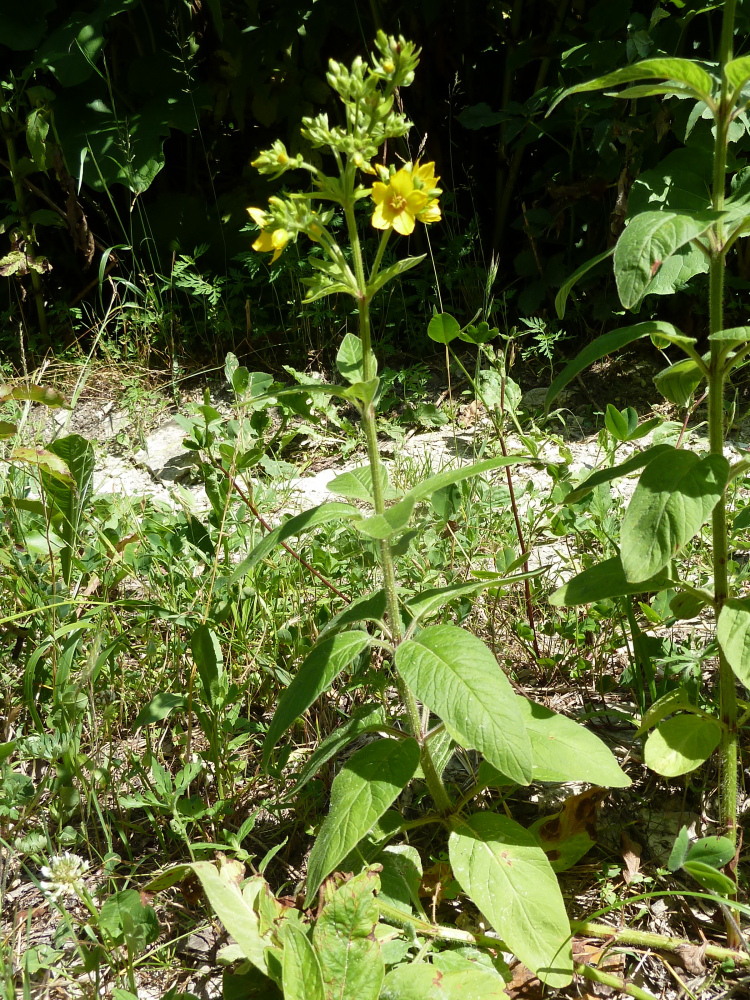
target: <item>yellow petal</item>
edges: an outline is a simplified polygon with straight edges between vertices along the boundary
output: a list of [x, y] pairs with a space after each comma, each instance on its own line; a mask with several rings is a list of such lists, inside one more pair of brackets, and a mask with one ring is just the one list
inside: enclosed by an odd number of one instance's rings
[[270, 233], [266, 232], [262, 232], [252, 245], [253, 249], [259, 252], [270, 252], [274, 249]]
[[254, 222], [261, 228], [262, 228], [266, 225], [267, 213], [259, 208], [249, 207], [247, 210]]
[[388, 186], [377, 180], [373, 185], [371, 195], [376, 204], [381, 204], [386, 197], [388, 190]]
[[383, 210], [384, 206], [383, 204], [379, 204], [374, 211], [371, 222], [373, 227], [379, 230], [387, 230], [393, 227], [391, 220], [386, 217]]
[[417, 215], [419, 219], [423, 224], [428, 224], [440, 221], [442, 217], [439, 203], [437, 201], [433, 201]]
[[415, 227], [415, 221], [413, 216], [407, 212], [401, 212], [393, 219], [393, 227], [395, 231], [402, 235], [407, 236], [411, 234]]

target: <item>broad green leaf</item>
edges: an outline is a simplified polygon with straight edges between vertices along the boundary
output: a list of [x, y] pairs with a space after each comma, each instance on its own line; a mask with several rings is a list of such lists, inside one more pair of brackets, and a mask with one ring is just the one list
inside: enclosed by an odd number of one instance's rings
[[682, 826], [676, 838], [667, 863], [667, 866], [670, 871], [675, 872], [680, 869], [686, 858], [689, 847], [689, 838], [687, 826]]
[[32, 385], [17, 385], [12, 387], [8, 385], [0, 385], [0, 403], [11, 399], [18, 400], [27, 400], [40, 403], [52, 408], [58, 408], [73, 409], [65, 396], [57, 390], [40, 385]]
[[403, 911], [410, 914], [414, 911], [421, 914], [423, 910], [419, 895], [423, 874], [423, 867], [419, 852], [411, 844], [388, 845], [376, 858], [382, 869], [380, 875], [381, 888], [378, 898]]
[[387, 509], [383, 514], [375, 514], [365, 518], [361, 518], [355, 522], [354, 527], [361, 533], [373, 539], [384, 540], [401, 531], [408, 525], [414, 506], [414, 501], [405, 499]]
[[706, 273], [709, 268], [709, 258], [696, 244], [687, 244], [678, 250], [663, 262], [657, 270], [644, 295], [671, 295], [680, 290], [696, 275]]
[[66, 462], [46, 449], [39, 447], [16, 447], [7, 458], [10, 463], [18, 462], [34, 466], [40, 469], [45, 469], [50, 476], [58, 478], [62, 482], [73, 486], [74, 481]]
[[569, 88], [558, 97], [550, 108], [549, 114], [560, 101], [572, 94], [600, 90], [639, 80], [654, 79], [673, 81], [683, 86], [671, 89], [673, 93], [682, 94], [686, 88], [701, 100], [710, 99], [713, 88], [712, 77], [692, 60], [676, 58], [655, 58], [645, 60], [619, 69], [582, 84]]
[[[340, 374], [351, 384], [363, 382], [364, 378], [363, 346], [360, 337], [348, 332], [343, 338], [336, 357], [336, 365]], [[373, 354], [372, 359], [372, 375], [376, 370], [376, 364]]]
[[571, 719], [550, 710], [521, 696], [516, 696], [516, 703], [530, 740], [533, 754], [533, 780], [559, 782], [582, 781], [609, 787], [628, 787], [632, 781], [620, 767], [612, 753], [599, 737]]
[[356, 752], [344, 765], [332, 784], [330, 810], [320, 828], [308, 861], [306, 905], [310, 905], [323, 881], [349, 852], [368, 832], [406, 786], [419, 765], [419, 747], [415, 740], [379, 739]]
[[268, 555], [280, 543], [323, 524], [338, 520], [354, 520], [361, 519], [361, 512], [351, 505], [339, 502], [330, 502], [303, 512], [291, 518], [271, 531], [249, 554], [235, 569], [228, 580], [230, 586], [244, 577], [254, 566]]
[[459, 339], [465, 342], [473, 344], [477, 346], [488, 343], [500, 335], [499, 329], [495, 327], [491, 328], [485, 320], [477, 324], [471, 324], [459, 332]]
[[143, 900], [140, 891], [133, 889], [125, 889], [108, 896], [100, 908], [98, 919], [98, 925], [110, 939], [117, 943], [126, 945], [134, 952], [142, 951], [159, 936], [159, 922], [154, 908]]
[[386, 976], [381, 994], [381, 1000], [508, 1000], [502, 978], [494, 971], [476, 966], [460, 971], [445, 971], [428, 962], [413, 962], [395, 968]]
[[267, 765], [271, 752], [281, 736], [314, 702], [322, 693], [328, 689], [335, 679], [369, 644], [370, 638], [366, 632], [358, 631], [338, 632], [319, 640], [305, 659], [290, 684], [282, 694], [264, 740], [263, 749], [263, 765]]
[[325, 994], [321, 967], [315, 950], [301, 924], [288, 920], [282, 924], [279, 934], [283, 946], [282, 955], [282, 987], [285, 1000], [325, 1000]]
[[670, 450], [671, 446], [666, 444], [658, 444], [641, 452], [637, 452], [624, 462], [610, 468], [599, 470], [591, 474], [570, 492], [563, 501], [567, 504], [572, 504], [577, 502], [594, 489], [602, 484], [631, 474], [647, 465], [665, 451]]
[[716, 720], [689, 715], [676, 715], [662, 722], [649, 735], [644, 746], [644, 760], [647, 766], [664, 777], [675, 777], [694, 770], [708, 759], [719, 744], [721, 737], [721, 726]]
[[476, 636], [451, 624], [426, 627], [415, 638], [401, 642], [396, 651], [395, 662], [399, 673], [418, 698], [443, 721], [449, 733], [463, 747], [480, 751], [491, 764], [518, 784], [527, 785], [531, 780], [533, 759], [530, 741], [519, 714], [513, 689], [489, 648]]
[[696, 841], [688, 849], [685, 860], [692, 862], [698, 861], [712, 866], [716, 868], [720, 868], [727, 864], [734, 858], [736, 851], [736, 845], [729, 837], [711, 836]]
[[549, 410], [552, 403], [564, 387], [586, 368], [599, 359], [617, 351], [637, 340], [661, 331], [666, 332], [677, 332], [672, 324], [656, 321], [647, 321], [606, 333], [590, 343], [571, 361], [563, 369], [553, 381], [545, 397], [545, 411]]
[[724, 64], [723, 70], [725, 78], [734, 91], [740, 91], [750, 79], [750, 57], [744, 56], [732, 60]]
[[207, 705], [215, 710], [221, 706], [221, 700], [224, 692], [223, 685], [224, 675], [222, 650], [217, 636], [213, 629], [204, 624], [197, 627], [193, 632], [190, 639], [191, 650], [202, 684]]
[[384, 709], [379, 705], [366, 704], [354, 710], [351, 717], [347, 719], [317, 746], [314, 752], [306, 760], [303, 768], [292, 787], [285, 795], [286, 800], [295, 799], [299, 792], [324, 764], [335, 756], [348, 744], [364, 733], [380, 731], [386, 724]]
[[708, 336], [708, 341], [727, 342], [733, 347], [750, 341], [750, 326], [741, 326], [720, 330]]
[[[372, 503], [372, 471], [368, 464], [343, 473], [336, 477], [327, 485], [327, 489], [333, 493], [351, 499]], [[390, 493], [387, 469], [381, 465], [380, 470], [381, 487], [386, 497]]]
[[685, 407], [689, 405], [697, 388], [705, 378], [704, 373], [693, 358], [686, 358], [681, 360], [654, 376], [653, 381], [658, 391], [669, 401], [679, 407]]
[[448, 344], [459, 335], [461, 328], [457, 320], [451, 314], [443, 313], [433, 316], [428, 325], [427, 333], [429, 338], [436, 342], [444, 344]]
[[672, 615], [679, 620], [690, 620], [698, 616], [700, 613], [711, 601], [708, 595], [697, 594], [690, 591], [680, 591], [669, 601], [669, 608]]
[[667, 572], [659, 572], [649, 579], [632, 583], [626, 578], [620, 557], [616, 556], [585, 570], [557, 589], [549, 598], [549, 603], [555, 606], [569, 606], [592, 603], [608, 598], [633, 594], [658, 592], [666, 589], [673, 584]]
[[187, 704], [187, 696], [163, 692], [153, 697], [139, 712], [131, 727], [134, 732], [144, 726], [149, 725], [167, 718], [175, 709], [183, 709]]
[[400, 503], [417, 502], [426, 498], [444, 487], [514, 464], [531, 462], [530, 455], [511, 455], [480, 461], [467, 466], [438, 473], [425, 479], [406, 494]]
[[508, 817], [486, 812], [453, 819], [449, 843], [449, 855], [453, 873], [466, 893], [477, 906], [510, 950], [543, 982], [553, 988], [563, 988], [572, 981], [572, 958], [569, 923], [557, 879], [544, 852], [532, 834]]
[[704, 233], [721, 217], [723, 213], [710, 211], [696, 212], [682, 212], [664, 210], [645, 212], [632, 219], [619, 238], [614, 251], [614, 267], [619, 296], [625, 309], [636, 309], [642, 301], [662, 264], [680, 248]]
[[720, 612], [717, 623], [717, 637], [721, 650], [734, 673], [746, 688], [750, 688], [750, 599], [733, 599], [726, 600]]
[[563, 320], [568, 297], [572, 289], [579, 280], [582, 277], [590, 270], [609, 257], [615, 252], [613, 247], [587, 261], [576, 269], [566, 280], [561, 286], [555, 298], [555, 307], [558, 318]]
[[343, 390], [341, 396], [350, 401], [367, 405], [373, 401], [377, 395], [380, 385], [380, 380], [376, 377], [364, 382], [356, 382]]
[[621, 558], [625, 578], [630, 582], [649, 579], [669, 565], [682, 548], [697, 534], [722, 496], [729, 472], [729, 463], [723, 456], [711, 455], [702, 458], [691, 452], [675, 448], [660, 454], [658, 462], [648, 463], [642, 474], [624, 516], [621, 528]]
[[0, 420], [0, 439], [6, 439], [14, 436], [18, 431], [17, 425], [8, 421]]
[[680, 148], [671, 152], [654, 167], [639, 174], [628, 193], [628, 215], [632, 217], [649, 210], [703, 211], [711, 205], [709, 195], [712, 172], [712, 156], [709, 150]]
[[316, 923], [313, 933], [313, 943], [321, 964], [326, 1000], [378, 1000], [385, 972], [384, 963], [376, 931], [380, 916], [375, 896], [380, 884], [377, 872], [366, 870], [348, 881], [331, 893]]
[[688, 860], [684, 862], [682, 868], [705, 888], [719, 895], [731, 896], [737, 892], [737, 885], [732, 879], [709, 864], [701, 861]]
[[638, 422], [638, 413], [631, 407], [626, 407], [622, 411], [612, 404], [608, 402], [605, 413], [605, 427], [612, 437], [619, 441], [624, 442], [629, 440], [630, 434], [636, 430]]

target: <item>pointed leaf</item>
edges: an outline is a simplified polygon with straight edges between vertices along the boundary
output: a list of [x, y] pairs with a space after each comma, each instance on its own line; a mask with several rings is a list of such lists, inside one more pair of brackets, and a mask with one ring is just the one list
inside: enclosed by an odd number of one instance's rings
[[706, 862], [689, 860], [684, 862], [682, 868], [705, 888], [719, 895], [731, 896], [737, 892], [737, 884], [730, 878]]
[[726, 79], [730, 86], [736, 91], [741, 90], [750, 79], [750, 57], [745, 56], [731, 60], [724, 65], [723, 70]]
[[613, 467], [596, 471], [590, 475], [577, 486], [565, 497], [564, 502], [568, 504], [576, 503], [589, 492], [602, 484], [628, 475], [643, 468], [665, 451], [670, 450], [671, 446], [666, 444], [659, 444], [640, 452], [634, 453], [629, 459]]
[[647, 766], [664, 777], [675, 777], [694, 770], [708, 759], [719, 744], [721, 737], [721, 726], [717, 720], [689, 715], [677, 715], [662, 722], [649, 735], [644, 746], [644, 760]]
[[750, 599], [730, 599], [726, 601], [719, 614], [717, 625], [717, 637], [721, 650], [734, 673], [746, 688], [750, 688]]
[[533, 781], [548, 781], [559, 782], [582, 781], [609, 787], [628, 787], [632, 781], [620, 767], [614, 755], [599, 737], [571, 719], [550, 710], [521, 696], [516, 696], [516, 703], [530, 739], [533, 753]]
[[659, 79], [673, 81], [684, 86], [672, 90], [680, 95], [685, 87], [701, 100], [710, 99], [713, 88], [712, 77], [692, 60], [676, 58], [655, 58], [642, 61], [619, 69], [582, 84], [569, 88], [556, 99], [548, 115], [560, 101], [572, 94], [600, 90], [635, 81], [650, 79]]
[[679, 407], [685, 407], [689, 405], [697, 388], [705, 378], [704, 372], [692, 358], [685, 358], [654, 376], [653, 381], [658, 391], [669, 401]]
[[612, 597], [641, 593], [661, 592], [674, 584], [666, 571], [660, 572], [647, 580], [632, 582], [626, 578], [620, 557], [613, 557], [585, 570], [554, 591], [548, 600], [554, 606], [571, 606], [592, 603]]
[[283, 946], [282, 955], [282, 987], [285, 1000], [325, 1000], [322, 970], [316, 953], [302, 926], [291, 920], [285, 920], [282, 925], [279, 934]]
[[376, 514], [356, 521], [354, 527], [362, 534], [374, 539], [384, 540], [403, 530], [409, 523], [415, 502], [405, 499], [389, 508], [382, 514]]
[[[336, 357], [336, 365], [340, 374], [351, 384], [364, 382], [363, 346], [360, 337], [348, 332], [343, 338]], [[371, 375], [376, 371], [376, 364], [372, 355], [373, 365]]]
[[705, 232], [721, 217], [723, 213], [710, 211], [698, 212], [682, 212], [664, 210], [644, 212], [632, 219], [619, 238], [614, 251], [614, 267], [619, 296], [623, 306], [627, 309], [637, 309], [662, 265], [677, 250]]
[[190, 639], [191, 650], [202, 684], [206, 702], [211, 707], [215, 709], [219, 707], [223, 689], [222, 681], [224, 676], [222, 651], [216, 633], [207, 625], [200, 625], [193, 632]]
[[636, 340], [660, 331], [677, 332], [672, 324], [655, 321], [648, 321], [609, 332], [595, 339], [570, 362], [563, 369], [553, 381], [545, 397], [545, 411], [548, 411], [552, 403], [566, 385], [594, 362], [605, 356], [616, 352]]
[[532, 579], [544, 572], [544, 566], [526, 573], [522, 573], [505, 576], [493, 573], [482, 579], [469, 581], [461, 584], [454, 584], [443, 587], [429, 589], [415, 595], [408, 600], [406, 607], [411, 617], [412, 624], [431, 614], [458, 597], [475, 594], [484, 589], [510, 586], [528, 579]]
[[423, 962], [414, 962], [394, 968], [386, 977], [381, 994], [381, 1000], [508, 1000], [501, 977], [491, 969], [479, 967], [477, 963], [467, 963], [466, 970], [444, 970], [431, 963]]
[[419, 699], [441, 718], [452, 737], [465, 748], [479, 750], [491, 764], [518, 784], [527, 785], [531, 779], [533, 758], [530, 741], [518, 712], [516, 697], [510, 684], [489, 648], [477, 636], [451, 625], [438, 625], [425, 628], [413, 639], [405, 641], [397, 648], [395, 659], [397, 670]]
[[402, 274], [421, 263], [425, 259], [426, 255], [419, 255], [419, 256], [403, 258], [392, 265], [378, 272], [376, 276], [368, 281], [367, 288], [371, 296], [387, 283]]
[[733, 841], [729, 837], [711, 836], [696, 841], [688, 848], [685, 860], [693, 862], [698, 861], [711, 865], [716, 868], [720, 868], [727, 864], [734, 858], [737, 848]]
[[308, 861], [306, 905], [310, 905], [321, 883], [368, 832], [395, 800], [413, 776], [419, 763], [419, 747], [414, 739], [401, 740], [381, 739], [364, 747], [352, 755], [334, 780], [332, 787], [330, 811], [320, 828]]
[[447, 470], [436, 474], [425, 479], [406, 494], [400, 503], [417, 502], [430, 496], [438, 490], [451, 485], [513, 464], [526, 463], [531, 460], [529, 455], [511, 455], [488, 459], [459, 468]]
[[354, 520], [361, 519], [361, 512], [351, 505], [338, 502], [330, 502], [303, 512], [291, 518], [271, 531], [234, 570], [228, 581], [230, 586], [244, 577], [254, 566], [268, 555], [281, 542], [326, 523], [337, 520]]
[[555, 298], [555, 307], [558, 318], [563, 320], [568, 297], [572, 289], [581, 277], [615, 252], [613, 247], [587, 261], [576, 269], [566, 280], [560, 288]]
[[[331, 492], [349, 499], [372, 502], [372, 470], [368, 464], [343, 473], [337, 476], [327, 485], [327, 489]], [[389, 490], [389, 482], [387, 470], [384, 466], [380, 466], [380, 473], [381, 487], [386, 495]]]
[[477, 906], [511, 951], [548, 986], [561, 989], [572, 981], [572, 958], [569, 923], [558, 882], [547, 857], [532, 834], [511, 819], [488, 812], [475, 814], [465, 819], [455, 819], [449, 841], [450, 862], [455, 876], [466, 893]]
[[721, 497], [728, 478], [729, 463], [723, 456], [709, 455], [702, 459], [694, 453], [674, 448], [660, 456], [658, 461], [647, 465], [642, 474], [624, 516], [621, 528], [621, 560], [626, 579], [631, 582], [650, 578], [669, 565], [682, 548], [696, 535]]
[[50, 476], [58, 478], [61, 482], [72, 485], [74, 481], [66, 462], [60, 457], [41, 447], [17, 447], [11, 452], [8, 458], [9, 463], [19, 462], [35, 466], [40, 469], [44, 469]]
[[267, 765], [271, 752], [281, 736], [314, 702], [323, 692], [327, 690], [336, 678], [369, 644], [371, 636], [361, 631], [345, 631], [329, 636], [318, 641], [301, 665], [296, 675], [281, 696], [279, 703], [264, 740], [263, 749], [263, 766]]

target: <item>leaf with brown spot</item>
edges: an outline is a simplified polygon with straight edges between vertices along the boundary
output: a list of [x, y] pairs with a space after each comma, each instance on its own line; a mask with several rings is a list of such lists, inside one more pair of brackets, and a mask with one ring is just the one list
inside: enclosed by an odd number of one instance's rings
[[577, 863], [590, 849], [596, 843], [596, 815], [601, 802], [609, 793], [607, 789], [595, 787], [582, 793], [570, 796], [565, 802], [559, 813], [538, 820], [530, 828], [547, 855], [554, 871], [558, 872], [567, 870]]

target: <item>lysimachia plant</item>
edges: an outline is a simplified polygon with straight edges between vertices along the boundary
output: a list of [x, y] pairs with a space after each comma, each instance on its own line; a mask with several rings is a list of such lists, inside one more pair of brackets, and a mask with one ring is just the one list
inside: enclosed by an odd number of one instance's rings
[[[707, 390], [708, 433], [705, 449], [696, 452], [664, 443], [654, 444], [614, 468], [593, 473], [567, 497], [572, 502], [605, 481], [640, 471], [640, 477], [621, 524], [618, 554], [574, 577], [553, 595], [552, 604], [582, 604], [608, 597], [672, 591], [671, 609], [676, 619], [693, 620], [706, 608], [716, 624], [718, 682], [703, 704], [696, 704], [685, 688], [675, 688], [651, 706], [641, 720], [640, 733], [646, 733], [645, 762], [659, 773], [670, 778], [693, 771], [718, 751], [720, 770], [720, 821], [727, 840], [737, 845], [738, 718], [737, 681], [750, 688], [750, 600], [733, 588], [728, 571], [731, 532], [726, 489], [750, 468], [746, 455], [732, 463], [726, 447], [725, 398], [727, 380], [750, 356], [750, 326], [726, 327], [724, 316], [724, 285], [727, 260], [737, 241], [750, 233], [750, 169], [742, 168], [728, 182], [728, 156], [733, 138], [747, 130], [746, 110], [750, 101], [750, 57], [732, 58], [736, 0], [725, 2], [718, 63], [707, 66], [681, 58], [657, 58], [640, 62], [573, 88], [560, 96], [632, 84], [615, 96], [631, 99], [655, 95], [695, 101], [687, 132], [709, 119], [712, 154], [701, 143], [693, 150], [676, 150], [655, 170], [642, 177], [631, 201], [635, 209], [613, 251], [615, 279], [623, 308], [637, 311], [646, 295], [667, 293], [697, 273], [709, 271], [708, 351], [703, 354], [697, 342], [666, 322], [642, 322], [603, 335], [582, 351], [553, 382], [546, 399], [549, 406], [563, 386], [595, 360], [648, 335], [659, 348], [675, 347], [685, 355], [656, 378], [657, 387], [670, 401], [683, 406], [700, 386]], [[708, 587], [683, 557], [707, 525], [710, 535], [712, 570]], [[557, 298], [560, 313], [575, 280], [608, 254], [603, 254], [574, 273]]]
[[[349, 70], [332, 61], [327, 79], [344, 106], [343, 125], [331, 125], [325, 115], [303, 120], [302, 137], [330, 155], [334, 170], [330, 174], [277, 142], [254, 161], [259, 170], [273, 178], [293, 169], [311, 174], [311, 189], [272, 197], [266, 209], [249, 209], [261, 231], [253, 247], [276, 258], [302, 233], [321, 247], [306, 301], [336, 293], [352, 297], [359, 331], [345, 334], [336, 358], [343, 385], [317, 387], [317, 391], [347, 399], [361, 415], [368, 464], [337, 476], [329, 488], [341, 498], [292, 517], [273, 530], [235, 569], [229, 583], [238, 582], [282, 543], [327, 522], [344, 521], [378, 552], [381, 581], [372, 593], [354, 596], [325, 628], [280, 700], [264, 741], [264, 763], [271, 766], [275, 747], [298, 718], [357, 660], [370, 651], [377, 653], [398, 695], [386, 708], [374, 697], [318, 747], [298, 779], [293, 795], [328, 760], [365, 732], [374, 737], [350, 756], [333, 781], [329, 814], [319, 828], [308, 862], [305, 907], [319, 901], [320, 918], [314, 930], [296, 920], [275, 931], [264, 914], [276, 912], [259, 882], [243, 890], [207, 863], [193, 864], [218, 912], [227, 920], [245, 958], [294, 996], [291, 979], [309, 974], [310, 996], [321, 996], [321, 950], [327, 947], [322, 927], [332, 921], [339, 934], [365, 939], [360, 986], [335, 995], [378, 998], [384, 978], [379, 935], [373, 943], [371, 911], [405, 928], [412, 942], [418, 935], [512, 951], [550, 987], [566, 986], [573, 977], [571, 930], [557, 878], [540, 838], [506, 813], [471, 804], [486, 787], [510, 789], [537, 781], [583, 781], [622, 788], [630, 783], [608, 748], [588, 730], [516, 693], [492, 652], [479, 637], [449, 623], [424, 624], [454, 599], [492, 586], [500, 591], [535, 574], [497, 575], [407, 594], [397, 580], [396, 559], [414, 537], [413, 518], [421, 502], [452, 485], [525, 460], [523, 455], [502, 456], [434, 475], [400, 496], [392, 486], [379, 452], [377, 410], [380, 389], [370, 327], [370, 304], [378, 291], [423, 259], [409, 256], [383, 267], [385, 250], [394, 233], [406, 237], [419, 225], [440, 221], [438, 178], [433, 163], [406, 162], [396, 168], [377, 159], [410, 129], [408, 120], [393, 107], [396, 91], [412, 81], [419, 57], [414, 44], [379, 33], [371, 63], [356, 59]], [[425, 919], [417, 892], [423, 865], [414, 847], [388, 845], [408, 829], [431, 823], [444, 829], [453, 875], [492, 929], [491, 937], [436, 926]], [[331, 877], [335, 871], [367, 871], [369, 863], [380, 866], [380, 895], [372, 898], [373, 879], [335, 917], [337, 896]], [[481, 763], [475, 787], [458, 795], [444, 777], [446, 765], [456, 746], [479, 752]], [[393, 805], [414, 778], [425, 782], [433, 808], [416, 820], [406, 820]], [[382, 235], [371, 262], [366, 261], [360, 227], [372, 227]], [[334, 236], [333, 215], [343, 217], [345, 239]], [[491, 964], [496, 990], [484, 996], [502, 996], [502, 980]]]

